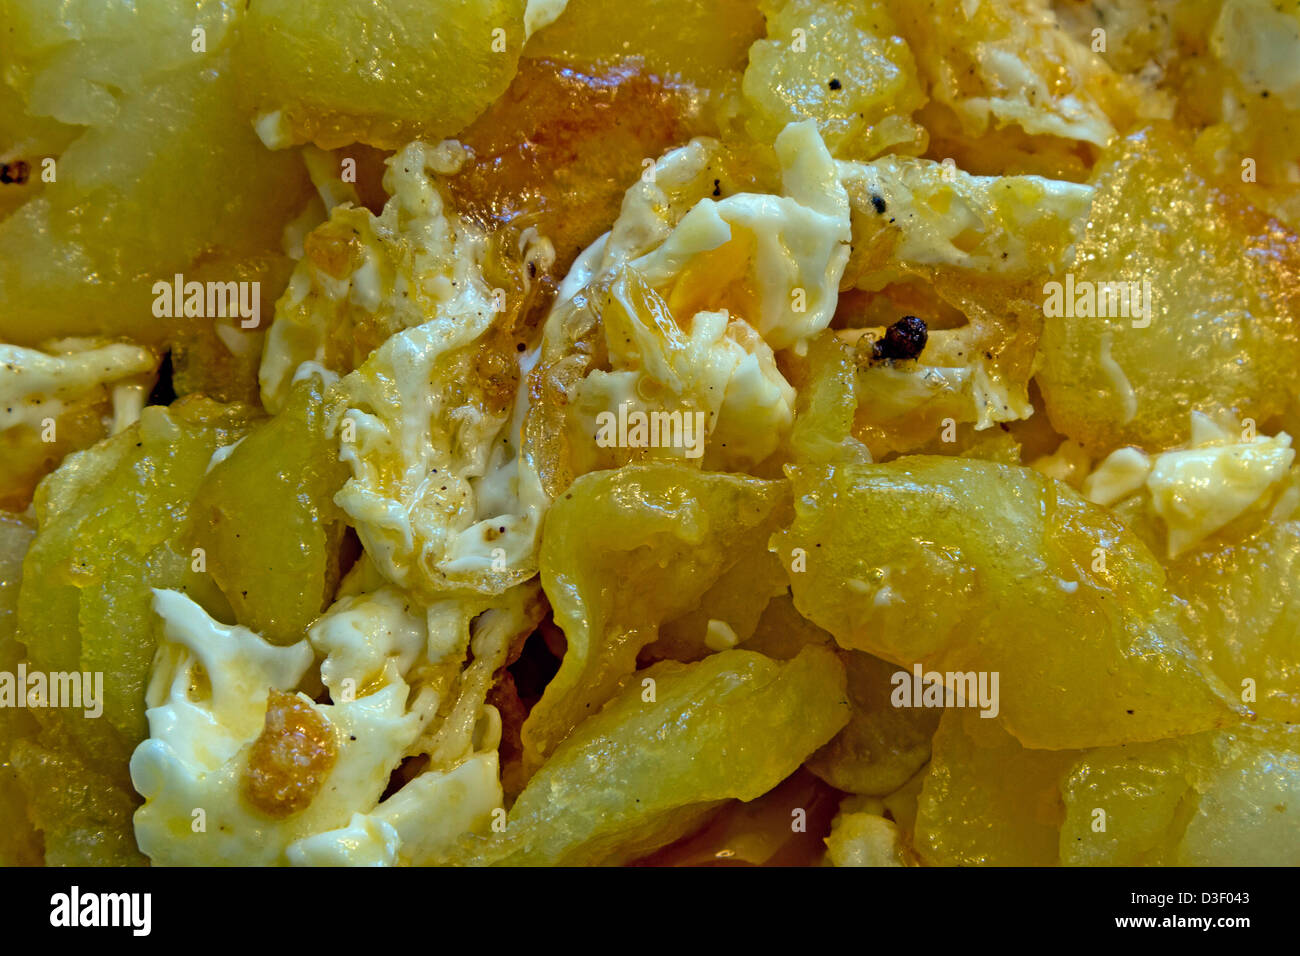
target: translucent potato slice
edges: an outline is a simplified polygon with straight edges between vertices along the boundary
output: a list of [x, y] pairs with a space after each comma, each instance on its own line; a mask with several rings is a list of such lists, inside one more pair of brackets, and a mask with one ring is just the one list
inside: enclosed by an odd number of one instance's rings
[[237, 54], [239, 76], [257, 114], [264, 140], [275, 147], [310, 141], [327, 150], [355, 142], [393, 150], [416, 138], [432, 142], [458, 133], [504, 91], [515, 71], [524, 38], [524, 0], [390, 0], [381, 4], [366, 0], [335, 0], [307, 5], [294, 0], [254, 0], [244, 18]]
[[912, 456], [889, 463], [793, 469], [795, 523], [773, 540], [790, 574], [795, 604], [804, 615], [833, 634], [841, 646], [864, 651], [910, 668], [915, 662], [937, 672], [993, 672], [999, 674], [998, 719], [1027, 746], [1061, 749], [1148, 740], [1212, 728], [1231, 720], [1232, 708], [1193, 652], [1157, 559], [1124, 524], [1068, 487], [1028, 469], [967, 458]]
[[835, 733], [847, 719], [842, 667], [834, 654], [822, 648], [808, 647], [790, 662], [779, 663], [747, 650], [724, 651], [695, 664], [664, 662], [646, 670], [603, 709], [579, 725], [530, 782], [511, 809], [505, 834], [481, 847], [471, 861], [511, 865], [585, 865], [622, 862], [658, 848], [685, 834], [720, 802], [732, 798], [752, 800], [767, 792], [796, 770], [806, 756]]
[[[1075, 303], [1065, 302], [1068, 287], [1061, 285], [1061, 306], [1074, 305], [1073, 315], [1047, 313], [1041, 344], [1041, 368], [1037, 377], [1053, 426], [1097, 456], [1128, 443], [1153, 451], [1172, 447], [1188, 438], [1189, 410], [1262, 421], [1284, 409], [1295, 390], [1294, 369], [1300, 354], [1300, 335], [1296, 328], [1300, 282], [1300, 239], [1240, 197], [1210, 186], [1192, 167], [1186, 147], [1169, 128], [1156, 126], [1117, 142], [1099, 163], [1091, 216], [1065, 271], [1073, 280]], [[1086, 301], [1107, 283], [1123, 283], [1130, 291], [1129, 315], [1123, 315], [1122, 299], [1088, 311]], [[1133, 308], [1132, 285], [1137, 285], [1149, 317]]]
[[868, 159], [890, 148], [918, 151], [924, 147], [925, 132], [909, 118], [925, 101], [910, 49], [896, 33], [894, 22], [883, 3], [851, 0], [769, 0], [761, 5], [767, 21], [767, 36], [752, 45], [744, 82], [749, 133], [761, 142], [771, 142], [788, 123], [811, 118], [817, 122], [818, 128], [832, 154], [839, 158]]
[[763, 481], [745, 476], [703, 472], [681, 465], [663, 462], [640, 464], [581, 476], [551, 507], [544, 529], [540, 560], [543, 586], [568, 643], [563, 662], [522, 729], [526, 767], [534, 770], [579, 722], [602, 705], [632, 675], [639, 651], [656, 637], [659, 624], [691, 611], [717, 578], [777, 529], [789, 509], [784, 483]]

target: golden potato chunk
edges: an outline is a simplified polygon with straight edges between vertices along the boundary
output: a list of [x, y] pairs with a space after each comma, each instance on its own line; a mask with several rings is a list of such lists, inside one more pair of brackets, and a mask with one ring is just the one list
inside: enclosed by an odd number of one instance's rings
[[911, 120], [911, 114], [925, 102], [910, 49], [898, 34], [892, 18], [881, 2], [862, 3], [857, 0], [771, 0], [762, 4], [767, 23], [767, 38], [752, 45], [743, 86], [749, 109], [747, 120], [749, 131], [759, 142], [771, 142], [788, 123], [812, 118], [833, 155], [842, 158], [868, 159], [888, 149], [918, 152], [925, 147], [925, 131]]
[[295, 0], [253, 0], [244, 19], [237, 54], [238, 71], [248, 99], [259, 114], [259, 131], [271, 146], [308, 142], [329, 149], [355, 142], [395, 150], [414, 138], [433, 142], [459, 132], [504, 91], [514, 73], [524, 38], [522, 0], [335, 0], [307, 5]]
[[1300, 352], [1297, 291], [1300, 287], [1300, 239], [1239, 197], [1211, 186], [1193, 170], [1186, 148], [1168, 128], [1151, 127], [1116, 143], [1100, 163], [1090, 220], [1056, 287], [1044, 288], [1045, 323], [1038, 380], [1054, 427], [1098, 456], [1126, 443], [1157, 451], [1177, 445], [1188, 438], [1189, 410], [1261, 421], [1283, 410], [1296, 392], [1294, 371]]
[[842, 647], [862, 650], [898, 664], [944, 673], [1000, 675], [992, 713], [1025, 745], [1061, 749], [1147, 740], [1208, 729], [1231, 720], [1233, 708], [1219, 682], [1206, 674], [1193, 651], [1157, 559], [1121, 521], [1068, 488], [1029, 469], [966, 458], [911, 456], [888, 463], [797, 468], [792, 473], [796, 519], [775, 541], [790, 574], [795, 603], [803, 615], [832, 633]]
[[644, 671], [602, 710], [581, 723], [529, 783], [511, 809], [505, 834], [479, 848], [473, 862], [509, 865], [585, 865], [622, 862], [654, 850], [689, 832], [725, 799], [754, 800], [794, 772], [809, 753], [832, 736], [847, 719], [842, 667], [834, 654], [824, 648], [808, 647], [792, 660], [782, 664], [750, 651], [727, 650], [695, 664], [664, 662]]
[[642, 464], [583, 475], [553, 505], [545, 523], [540, 558], [542, 583], [568, 643], [563, 662], [522, 730], [526, 764], [534, 770], [584, 718], [601, 706], [634, 671], [638, 652], [657, 636], [658, 626], [693, 609], [714, 582], [748, 553], [765, 549], [766, 540], [788, 512], [785, 483], [763, 481], [746, 476], [701, 472], [683, 465], [664, 462]]

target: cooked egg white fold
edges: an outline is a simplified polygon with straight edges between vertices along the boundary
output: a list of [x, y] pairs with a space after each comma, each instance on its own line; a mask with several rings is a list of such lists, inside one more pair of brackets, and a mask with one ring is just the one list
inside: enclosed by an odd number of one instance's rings
[[[392, 197], [379, 217], [356, 207], [329, 182], [319, 154], [307, 158], [334, 204], [329, 220], [304, 240], [305, 253], [277, 307], [260, 373], [264, 402], [271, 410], [281, 407], [293, 382], [307, 368], [346, 373], [338, 389], [347, 407], [339, 429], [340, 455], [353, 474], [337, 497], [379, 572], [427, 603], [448, 592], [498, 594], [536, 572], [536, 539], [545, 503], [534, 483], [518, 472], [517, 436], [528, 398], [517, 388], [526, 371], [512, 341], [491, 336], [505, 293], [490, 287], [482, 275], [487, 236], [454, 213], [438, 189], [434, 175], [455, 171], [464, 154], [450, 141], [434, 145], [412, 143], [391, 158], [384, 182]], [[533, 235], [526, 255], [545, 258], [550, 247], [545, 237]]]
[[[348, 515], [372, 560], [387, 579], [427, 601], [447, 592], [499, 593], [535, 574], [537, 537], [546, 501], [533, 481], [518, 472], [517, 432], [511, 426], [525, 397], [518, 392], [519, 372], [496, 379], [483, 370], [484, 345], [476, 340], [490, 327], [491, 314], [455, 314], [447, 310], [432, 321], [392, 336], [358, 371], [346, 377], [340, 385], [348, 406], [339, 430], [341, 459], [351, 467], [352, 477], [334, 499]], [[518, 360], [508, 342], [498, 354], [513, 366]]]
[[115, 432], [128, 428], [138, 417], [157, 365], [157, 356], [146, 347], [124, 344], [100, 344], [86, 340], [64, 340], [50, 344], [50, 352], [0, 343], [0, 432], [19, 426], [39, 430], [46, 419], [55, 420], [69, 404], [103, 397], [106, 388], [115, 408], [110, 428]]
[[285, 852], [292, 866], [324, 867], [341, 867], [346, 866], [375, 867], [396, 865], [401, 839], [396, 830], [389, 824], [358, 813], [353, 815], [347, 826], [306, 837], [290, 845]]
[[[720, 143], [703, 137], [665, 153], [625, 195], [622, 211], [610, 230], [579, 256], [562, 285], [545, 327], [541, 362], [562, 360], [585, 318], [575, 297], [586, 288], [593, 301], [608, 293], [619, 301], [600, 315], [607, 367], [592, 368], [569, 394], [571, 435], [578, 473], [641, 456], [705, 459], [705, 466], [740, 471], [770, 456], [792, 424], [795, 393], [779, 369], [775, 354], [786, 347], [800, 349], [831, 322], [849, 249], [849, 203], [835, 164], [812, 121], [788, 125], [773, 145], [781, 182], [779, 193], [745, 192], [723, 195], [718, 182], [730, 155]], [[612, 414], [628, 420], [659, 414], [685, 416], [704, 434], [641, 446], [621, 434], [614, 449], [599, 433]], [[657, 317], [629, 289], [649, 289], [662, 305]], [[535, 471], [536, 463], [528, 458], [523, 471]]]
[[[746, 280], [755, 292], [752, 309], [738, 315], [756, 330], [775, 351], [815, 335], [829, 323], [837, 303], [839, 281], [849, 257], [849, 203], [834, 162], [812, 120], [789, 124], [773, 144], [781, 175], [782, 191], [779, 195], [746, 192], [714, 199], [716, 178], [710, 172], [726, 155], [718, 143], [701, 138], [658, 159], [651, 182], [644, 179], [627, 191], [620, 215], [602, 245], [599, 263], [591, 267], [595, 277], [610, 275], [625, 263], [641, 274], [652, 288], [668, 294], [672, 286], [709, 261], [701, 258], [733, 242]], [[679, 321], [688, 321], [692, 316], [678, 315]]]
[[[998, 276], [1017, 277], [1055, 271], [1068, 252], [1077, 227], [1088, 213], [1094, 193], [1093, 186], [1033, 176], [976, 176], [950, 164], [920, 158], [887, 156], [871, 162], [838, 162], [838, 173], [852, 201], [856, 243], [888, 254], [861, 257], [869, 266], [850, 268], [849, 278], [855, 287], [873, 292], [905, 276], [908, 266], [950, 266]], [[1057, 258], [1045, 257], [1045, 250], [1056, 250]]]
[[486, 236], [449, 209], [432, 175], [455, 170], [464, 154], [454, 142], [431, 145], [414, 141], [390, 158], [383, 185], [391, 197], [378, 217], [354, 204], [352, 192], [330, 175], [328, 154], [308, 152], [308, 166], [329, 210], [329, 221], [293, 244], [306, 248], [276, 308], [276, 316], [268, 334], [259, 375], [264, 405], [273, 412], [283, 407], [295, 374], [304, 362], [314, 362], [341, 374], [354, 370], [373, 348], [397, 331], [423, 324], [438, 315], [491, 317], [495, 308], [494, 290], [482, 279], [481, 268]]
[[1110, 506], [1135, 494], [1145, 494], [1150, 510], [1162, 520], [1167, 530], [1167, 554], [1175, 559], [1258, 504], [1267, 504], [1288, 474], [1296, 455], [1286, 431], [1273, 436], [1255, 434], [1247, 437], [1200, 412], [1191, 413], [1191, 435], [1187, 445], [1151, 456], [1133, 447], [1119, 448], [1102, 461], [1083, 482], [1084, 495], [1099, 504]]
[[527, 0], [524, 13], [525, 39], [554, 22], [561, 16], [567, 6], [568, 0]]
[[[156, 590], [153, 605], [163, 624], [163, 638], [147, 691], [150, 737], [136, 749], [130, 764], [133, 784], [146, 801], [134, 818], [140, 849], [158, 865], [271, 865], [288, 863], [288, 847], [305, 839], [348, 827], [354, 815], [373, 810], [393, 773], [438, 709], [436, 693], [413, 693], [403, 676], [402, 664], [411, 659], [413, 624], [387, 595], [374, 599], [372, 619], [364, 620], [363, 602], [349, 601], [339, 612], [341, 623], [327, 613], [308, 639], [288, 647], [274, 647], [244, 628], [222, 626], [182, 593]], [[273, 818], [250, 805], [240, 792], [251, 746], [262, 732], [270, 689], [292, 691], [308, 682], [317, 653], [326, 654], [333, 703], [319, 704], [299, 695], [324, 722], [337, 742], [337, 758], [308, 807], [285, 818]], [[297, 853], [318, 855], [341, 840], [317, 840]], [[357, 842], [362, 856], [376, 856], [372, 840]]]

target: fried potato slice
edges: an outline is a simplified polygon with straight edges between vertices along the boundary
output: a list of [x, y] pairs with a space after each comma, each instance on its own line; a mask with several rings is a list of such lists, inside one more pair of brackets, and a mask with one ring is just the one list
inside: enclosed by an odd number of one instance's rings
[[773, 540], [790, 573], [795, 606], [847, 648], [865, 651], [906, 667], [919, 663], [938, 672], [988, 671], [1000, 674], [1000, 720], [1025, 745], [1060, 749], [1148, 740], [1213, 728], [1232, 719], [1220, 684], [1202, 671], [1156, 558], [1122, 522], [1064, 485], [1028, 469], [965, 458], [912, 456], [889, 463], [793, 469], [795, 523]]
[[274, 148], [309, 141], [327, 150], [355, 142], [393, 150], [416, 138], [432, 142], [458, 133], [504, 91], [514, 74], [524, 39], [524, 0], [391, 0], [380, 5], [366, 0], [334, 0], [308, 7], [291, 0], [254, 0], [244, 18], [236, 63], [244, 94], [258, 114], [259, 133]]
[[[1300, 239], [1240, 198], [1208, 184], [1192, 167], [1185, 145], [1169, 127], [1153, 126], [1118, 142], [1099, 164], [1090, 219], [1065, 270], [1075, 292], [1070, 302], [1070, 287], [1044, 288], [1046, 317], [1041, 346], [1042, 367], [1037, 377], [1053, 426], [1097, 456], [1127, 443], [1155, 452], [1186, 441], [1190, 410], [1262, 421], [1284, 409], [1295, 392], [1293, 372], [1300, 350], [1296, 319], [1300, 305]], [[1088, 307], [1089, 295], [1100, 305], [1101, 291], [1116, 283], [1129, 295], [1129, 309], [1122, 299], [1108, 301], [1105, 309]]]
[[[544, 529], [540, 560], [542, 581], [558, 625], [563, 629], [568, 644], [560, 668], [522, 729], [525, 769], [534, 771], [585, 716], [599, 708], [633, 673], [639, 651], [656, 637], [658, 625], [691, 611], [719, 577], [748, 553], [761, 548], [789, 511], [784, 482], [768, 482], [744, 476], [710, 473], [663, 461], [583, 475], [553, 504]], [[641, 584], [629, 593], [623, 586], [633, 580]]]
[[49, 117], [35, 117], [27, 114], [23, 97], [10, 86], [0, 82], [0, 165], [6, 167], [0, 177], [0, 220], [41, 191], [47, 182], [50, 168], [45, 160], [55, 160], [81, 132], [81, 128], [61, 123]]
[[1063, 776], [1060, 784], [1066, 812], [1060, 835], [1060, 858], [1063, 865], [1154, 866], [1292, 865], [1300, 848], [1300, 734], [1294, 726], [1263, 722], [1193, 736], [1085, 753]]
[[905, 784], [930, 758], [930, 741], [938, 726], [940, 713], [937, 709], [895, 707], [891, 701], [894, 674], [898, 671], [897, 666], [860, 651], [848, 651], [841, 654], [847, 677], [847, 689], [852, 710], [849, 723], [834, 739], [809, 759], [808, 768], [831, 785], [846, 792], [884, 797]]
[[[214, 452], [245, 434], [253, 417], [248, 409], [220, 406], [204, 399], [189, 399], [168, 408], [147, 407], [138, 424], [106, 442], [71, 457], [39, 487], [35, 505], [39, 529], [28, 554], [18, 608], [19, 638], [28, 648], [32, 667], [46, 672], [103, 671], [105, 684], [103, 720], [82, 720], [79, 713], [66, 716], [69, 735], [85, 748], [88, 760], [108, 773], [121, 773], [130, 750], [144, 735], [144, 690], [155, 643], [149, 588], [159, 586], [200, 588], [185, 535], [188, 508]], [[51, 718], [64, 723], [62, 710], [49, 710]]]
[[1300, 844], [1300, 730], [1281, 724], [1240, 725], [1178, 738], [1082, 751], [1026, 750], [990, 720], [982, 720], [973, 712], [949, 711], [934, 740], [934, 758], [924, 781], [917, 821], [917, 846], [924, 862], [933, 865], [1180, 865], [1184, 866], [1283, 865], [1293, 863]]
[[872, 460], [869, 450], [851, 434], [859, 405], [856, 390], [857, 367], [853, 349], [840, 341], [831, 330], [826, 330], [814, 339], [808, 350], [806, 376], [798, 391], [795, 421], [788, 443], [791, 458], [799, 464], [824, 464], [866, 462]]
[[18, 608], [19, 640], [26, 645], [31, 671], [103, 674], [102, 719], [85, 719], [82, 711], [59, 708], [35, 712], [43, 727], [39, 740], [16, 754], [15, 763], [34, 806], [41, 808], [36, 821], [44, 833], [48, 861], [84, 865], [138, 859], [130, 833], [130, 813], [136, 802], [125, 770], [131, 750], [145, 735], [144, 691], [156, 642], [150, 587], [183, 587], [218, 610], [224, 603], [212, 583], [193, 571], [191, 551], [185, 537], [187, 511], [214, 451], [248, 431], [252, 411], [193, 397], [166, 408], [148, 407], [137, 424], [112, 439], [72, 456], [39, 487], [35, 503], [39, 529], [26, 558]]
[[661, 626], [656, 639], [643, 650], [642, 657], [650, 660], [671, 659], [686, 662], [700, 659], [708, 654], [747, 642], [755, 633], [770, 601], [789, 592], [787, 576], [777, 556], [767, 549], [768, 528], [766, 524], [736, 540], [732, 545], [739, 556], [734, 564], [721, 573], [699, 600], [698, 606]]
[[339, 547], [344, 527], [342, 512], [332, 498], [348, 478], [348, 469], [340, 462], [333, 420], [341, 411], [338, 396], [328, 400], [322, 380], [314, 375], [296, 385], [283, 412], [248, 433], [206, 474], [190, 508], [192, 542], [204, 551], [205, 564], [235, 613], [236, 621], [278, 646], [296, 642], [332, 599], [339, 579]]
[[90, 128], [58, 157], [57, 179], [0, 223], [0, 339], [29, 346], [57, 337], [85, 335], [128, 336], [140, 342], [158, 343], [200, 319], [156, 317], [153, 284], [187, 272], [202, 256], [247, 256], [277, 252], [283, 226], [307, 198], [308, 179], [294, 154], [268, 155], [234, 103], [235, 86], [223, 55], [174, 74], [135, 95], [123, 97], [112, 125]]
[[848, 0], [765, 0], [761, 7], [767, 22], [767, 37], [752, 45], [743, 86], [748, 108], [746, 119], [749, 133], [760, 142], [771, 142], [788, 123], [813, 118], [832, 155], [846, 159], [868, 159], [890, 149], [918, 152], [925, 147], [925, 131], [910, 118], [925, 101], [911, 51], [899, 35], [884, 2], [859, 3]]
[[[631, 864], [638, 866], [754, 866], [783, 867], [820, 865], [825, 854], [825, 846], [821, 839], [835, 815], [842, 795], [818, 778], [801, 768], [762, 796], [748, 802], [734, 801], [723, 807], [702, 829]], [[802, 828], [792, 825], [797, 821], [805, 824]]]
[[974, 711], [946, 710], [933, 741], [933, 757], [922, 786], [915, 825], [915, 847], [924, 865], [1051, 866], [1059, 861], [1060, 829], [1067, 813], [1060, 789], [1060, 781], [1079, 756], [1077, 751], [1026, 750], [994, 720], [982, 718]]
[[117, 774], [102, 773], [81, 756], [85, 753], [55, 724], [46, 724], [38, 738], [16, 742], [10, 758], [27, 797], [30, 817], [43, 842], [45, 866], [139, 866], [148, 862], [137, 848], [132, 829], [132, 814], [139, 799]]
[[[44, 853], [42, 842], [29, 817], [28, 802], [12, 762], [11, 748], [20, 740], [34, 736], [39, 728], [30, 712], [24, 709], [6, 707], [0, 709], [0, 816], [6, 823], [0, 830], [0, 866], [32, 866], [42, 864]], [[17, 600], [22, 577], [22, 563], [35, 529], [30, 523], [21, 517], [0, 512], [0, 672], [14, 675], [25, 654], [24, 648], [15, 640]]]
[[142, 4], [129, 0], [72, 0], [57, 7], [38, 0], [6, 0], [0, 7], [7, 28], [0, 38], [0, 57], [6, 64], [5, 81], [21, 93], [32, 116], [51, 117], [64, 124], [99, 127], [112, 124], [119, 116], [125, 97], [145, 91], [172, 72], [192, 67], [197, 60], [225, 48], [242, 13], [241, 5], [229, 0], [197, 0], [191, 3], [161, 2]]
[[779, 663], [753, 652], [728, 650], [691, 665], [665, 662], [638, 673], [639, 680], [621, 691], [604, 709], [583, 721], [533, 778], [510, 810], [506, 831], [500, 837], [475, 848], [470, 862], [506, 865], [584, 865], [618, 863], [641, 856], [680, 837], [726, 799], [754, 800], [795, 771], [806, 755], [832, 736], [847, 719], [842, 667], [833, 652], [810, 646], [789, 662]]
[[1253, 534], [1240, 539], [1216, 542], [1216, 546], [1203, 548], [1171, 564], [1169, 587], [1189, 603], [1193, 639], [1200, 655], [1236, 695], [1266, 719], [1289, 722], [1300, 720], [1300, 649], [1295, 645], [1300, 623], [1300, 521], [1294, 519], [1266, 524]]

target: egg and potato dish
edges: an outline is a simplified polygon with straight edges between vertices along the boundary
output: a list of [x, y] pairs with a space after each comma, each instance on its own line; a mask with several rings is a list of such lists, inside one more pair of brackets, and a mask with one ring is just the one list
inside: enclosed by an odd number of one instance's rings
[[0, 0], [0, 863], [7, 865], [1295, 865], [1300, 849], [1300, 382], [1300, 0]]

